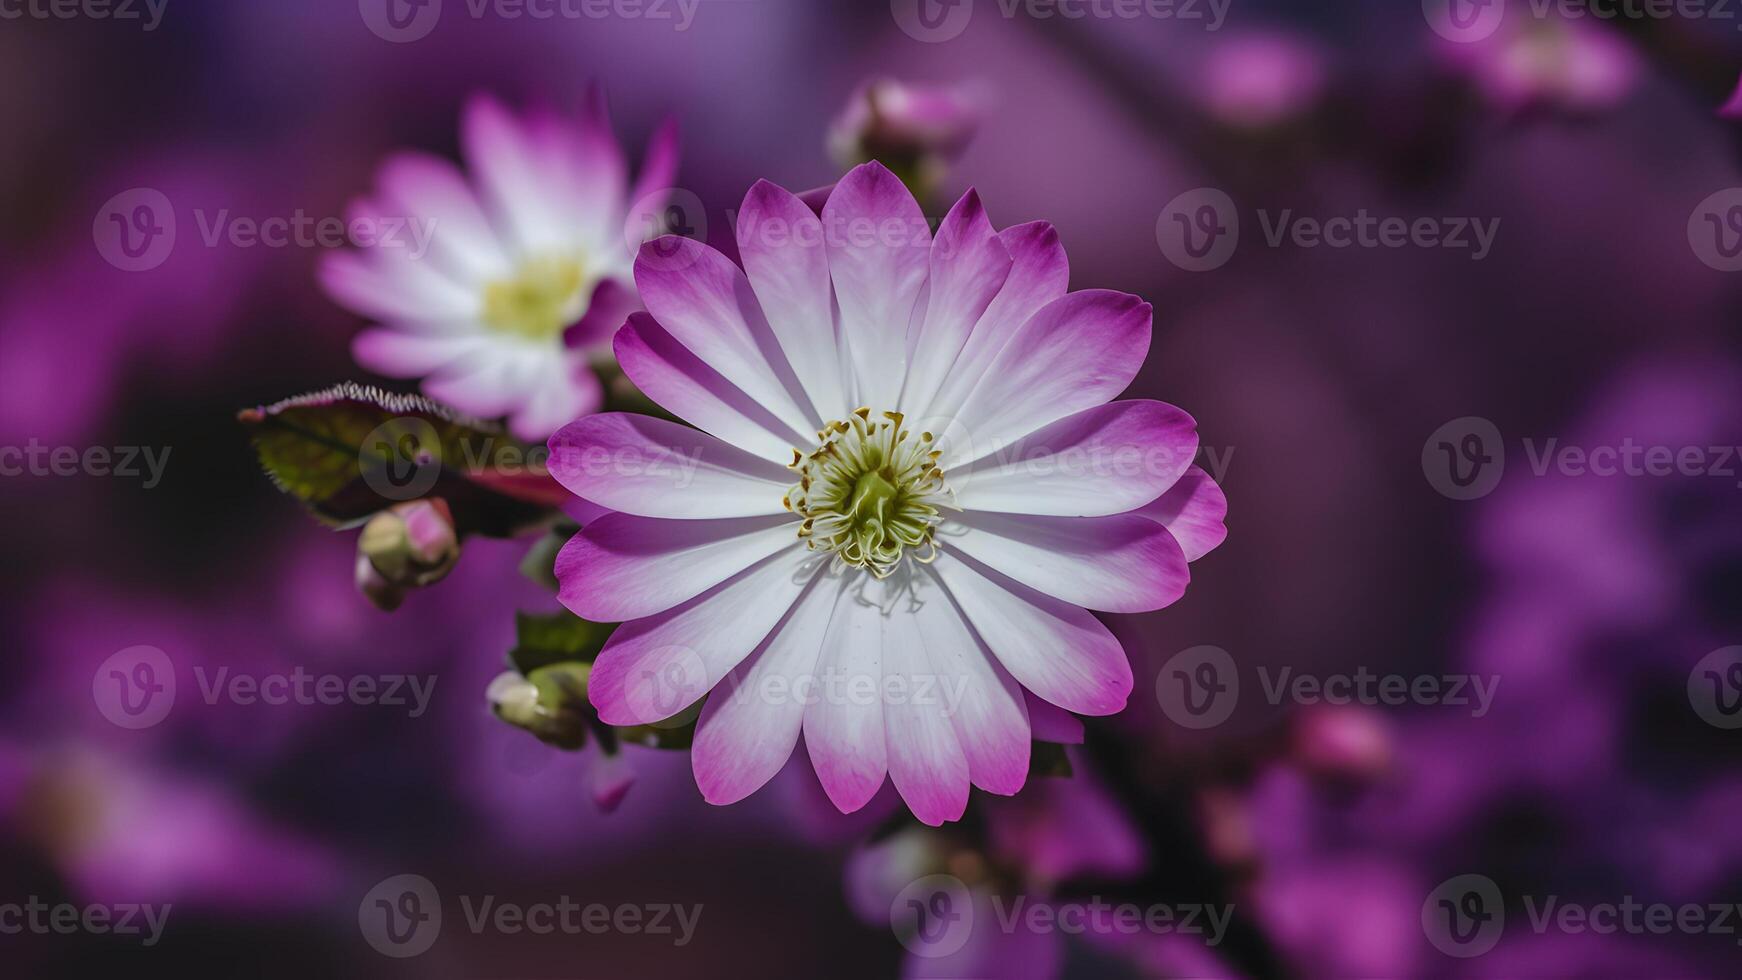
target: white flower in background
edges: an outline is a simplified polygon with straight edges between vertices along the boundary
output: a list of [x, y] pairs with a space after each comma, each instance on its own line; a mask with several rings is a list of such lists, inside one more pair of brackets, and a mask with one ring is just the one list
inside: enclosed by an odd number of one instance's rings
[[[541, 441], [562, 425], [599, 408], [604, 391], [589, 362], [608, 354], [611, 335], [639, 305], [631, 275], [632, 247], [659, 229], [631, 208], [658, 208], [677, 168], [676, 128], [662, 125], [650, 143], [639, 179], [631, 188], [625, 156], [612, 131], [602, 93], [595, 87], [577, 119], [542, 111], [517, 117], [488, 96], [473, 98], [462, 113], [461, 142], [470, 177], [448, 160], [417, 152], [398, 153], [380, 167], [375, 195], [353, 204], [353, 220], [381, 218], [382, 239], [360, 250], [332, 254], [319, 270], [323, 286], [337, 302], [382, 324], [357, 336], [353, 353], [363, 367], [396, 378], [422, 378], [425, 394], [473, 415], [508, 418], [515, 436]], [[390, 235], [393, 227], [428, 228], [427, 253], [415, 248], [409, 234]]]

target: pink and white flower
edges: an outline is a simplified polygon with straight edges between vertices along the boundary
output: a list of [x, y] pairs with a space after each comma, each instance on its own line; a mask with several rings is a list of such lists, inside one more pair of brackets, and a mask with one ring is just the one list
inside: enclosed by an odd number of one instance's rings
[[676, 169], [676, 129], [666, 124], [652, 138], [641, 175], [633, 188], [600, 91], [594, 88], [576, 120], [545, 112], [518, 118], [489, 97], [475, 97], [463, 111], [460, 141], [473, 178], [445, 159], [414, 152], [396, 154], [381, 167], [376, 196], [353, 203], [351, 219], [380, 219], [380, 228], [427, 228], [427, 254], [407, 245], [410, 234], [388, 235], [360, 250], [333, 254], [320, 268], [322, 285], [337, 302], [384, 325], [357, 336], [353, 353], [361, 366], [392, 377], [422, 378], [425, 394], [479, 417], [509, 416], [512, 432], [524, 439], [543, 440], [561, 425], [599, 408], [604, 392], [588, 361], [608, 351], [608, 339], [638, 305], [631, 278], [632, 247], [642, 239], [631, 208], [658, 210]]
[[1089, 610], [1125, 613], [1159, 609], [1181, 597], [1189, 563], [1222, 542], [1226, 498], [1193, 459], [1199, 444], [1193, 419], [1175, 406], [1147, 400], [1113, 401], [1134, 378], [1150, 345], [1151, 307], [1135, 296], [1103, 290], [1067, 292], [1068, 264], [1053, 227], [1041, 221], [995, 231], [975, 192], [960, 199], [934, 234], [910, 193], [885, 167], [871, 162], [848, 173], [818, 212], [766, 180], [749, 190], [737, 222], [743, 269], [704, 244], [669, 237], [643, 247], [634, 274], [649, 313], [632, 316], [614, 342], [624, 371], [646, 394], [697, 429], [634, 414], [598, 414], [567, 425], [551, 439], [551, 472], [576, 494], [612, 512], [587, 524], [556, 560], [562, 602], [585, 619], [623, 622], [596, 661], [589, 696], [609, 725], [657, 724], [703, 699], [692, 756], [697, 783], [709, 802], [734, 803], [769, 781], [803, 737], [825, 792], [844, 813], [863, 807], [888, 775], [916, 816], [933, 825], [962, 816], [971, 786], [1013, 795], [1027, 780], [1032, 727], [1024, 690], [1067, 712], [1103, 716], [1123, 709], [1134, 682], [1122, 645]]

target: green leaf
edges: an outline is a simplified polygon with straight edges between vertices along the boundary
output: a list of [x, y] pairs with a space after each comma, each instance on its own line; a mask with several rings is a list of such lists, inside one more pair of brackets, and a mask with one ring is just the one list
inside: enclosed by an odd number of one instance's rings
[[564, 520], [552, 527], [533, 544], [521, 561], [519, 571], [526, 578], [554, 592], [559, 591], [560, 585], [554, 574], [554, 563], [559, 552], [580, 529], [579, 524]]
[[528, 676], [541, 667], [569, 661], [592, 663], [614, 629], [615, 625], [591, 623], [565, 611], [548, 614], [516, 613], [517, 644], [509, 654], [509, 662], [514, 669]]
[[354, 526], [379, 511], [403, 501], [438, 496], [449, 502], [459, 531], [507, 538], [556, 519], [568, 495], [545, 470], [543, 447], [528, 447], [505, 435], [498, 426], [467, 418], [421, 396], [393, 394], [348, 382], [331, 388], [239, 412], [264, 469], [278, 487], [299, 500], [320, 520], [337, 527]]

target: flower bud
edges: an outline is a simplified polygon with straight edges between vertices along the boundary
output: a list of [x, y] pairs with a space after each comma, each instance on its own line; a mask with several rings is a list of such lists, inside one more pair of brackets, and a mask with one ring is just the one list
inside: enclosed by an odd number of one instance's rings
[[579, 662], [564, 662], [539, 668], [524, 676], [512, 670], [497, 676], [488, 687], [486, 695], [496, 716], [531, 733], [546, 743], [565, 749], [577, 749], [585, 744], [588, 732], [591, 708], [587, 698], [587, 682], [590, 675], [590, 665]]
[[358, 589], [385, 611], [398, 606], [406, 591], [435, 583], [447, 575], [458, 561], [460, 546], [448, 505], [438, 497], [401, 503], [370, 518], [359, 537], [356, 576]]
[[1317, 706], [1299, 714], [1295, 720], [1292, 755], [1305, 770], [1319, 777], [1340, 782], [1367, 783], [1380, 778], [1391, 764], [1391, 743], [1381, 720], [1374, 712], [1360, 706]]
[[360, 553], [357, 557], [355, 568], [355, 583], [358, 590], [378, 608], [385, 612], [392, 612], [400, 606], [405, 596], [405, 591], [389, 582], [377, 571], [368, 556]]
[[915, 84], [880, 78], [861, 85], [831, 125], [828, 138], [830, 152], [843, 168], [876, 159], [906, 181], [917, 195], [935, 185], [945, 167], [959, 157], [973, 137], [984, 110], [985, 100], [977, 87]]

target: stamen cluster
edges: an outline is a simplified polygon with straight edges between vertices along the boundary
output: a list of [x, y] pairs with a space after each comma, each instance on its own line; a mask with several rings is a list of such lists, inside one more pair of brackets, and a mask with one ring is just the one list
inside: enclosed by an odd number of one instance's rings
[[791, 467], [800, 477], [783, 502], [804, 519], [797, 533], [811, 550], [832, 551], [843, 566], [865, 568], [880, 580], [895, 573], [908, 549], [915, 549], [914, 560], [926, 564], [936, 558], [935, 527], [943, 520], [940, 508], [951, 506], [932, 432], [914, 434], [904, 428], [904, 415], [886, 411], [874, 419], [870, 407], [858, 409], [845, 420], [832, 422], [818, 432], [819, 448], [807, 455], [795, 450]]

